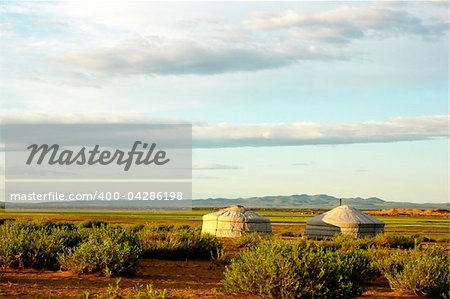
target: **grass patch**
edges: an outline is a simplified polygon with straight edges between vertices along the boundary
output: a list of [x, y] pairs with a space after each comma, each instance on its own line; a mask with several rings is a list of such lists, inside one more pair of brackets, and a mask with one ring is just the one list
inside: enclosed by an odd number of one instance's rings
[[389, 250], [375, 252], [373, 258], [374, 267], [385, 276], [389, 283], [392, 289], [404, 293], [413, 293], [416, 295], [425, 295], [435, 297], [450, 298], [450, 255], [448, 252], [438, 248], [433, 249]]
[[236, 247], [241, 248], [249, 248], [253, 247], [263, 241], [271, 238], [271, 235], [264, 234], [262, 233], [253, 232], [251, 233], [246, 233], [232, 241], [234, 242], [233, 243]]
[[102, 227], [89, 229], [87, 239], [76, 247], [68, 249], [66, 252], [59, 254], [58, 260], [62, 268], [79, 273], [101, 273], [107, 276], [134, 273], [139, 258], [141, 253], [141, 249], [136, 235], [130, 233], [119, 227], [110, 228], [103, 226]]
[[0, 227], [0, 266], [6, 268], [27, 268], [29, 267], [41, 269], [54, 269], [58, 268], [58, 264], [57, 259], [58, 255], [68, 248], [71, 248], [77, 245], [81, 238], [77, 232], [73, 231], [71, 225], [61, 224], [62, 225], [46, 222], [16, 221], [5, 221]]
[[212, 236], [202, 236], [199, 228], [191, 228], [187, 226], [176, 226], [170, 225], [148, 226], [139, 225], [124, 227], [116, 225], [109, 225], [100, 221], [86, 221], [78, 225], [68, 222], [35, 221], [21, 220], [13, 221], [9, 220], [0, 225], [0, 267], [7, 268], [25, 268], [50, 269], [55, 270], [60, 268], [80, 273], [100, 273], [107, 276], [134, 273], [139, 258], [147, 256], [171, 259], [199, 258], [214, 259], [219, 262], [226, 261], [222, 243]]
[[148, 257], [155, 257], [169, 259], [204, 258], [209, 258], [219, 252], [220, 252], [224, 245], [214, 237], [209, 235], [201, 235], [201, 228], [192, 228], [188, 226], [149, 226], [151, 227], [146, 227], [139, 231], [138, 236], [143, 249], [143, 256]]
[[415, 235], [410, 236], [406, 235], [378, 234], [373, 237], [356, 238], [348, 235], [339, 235], [335, 236], [332, 240], [319, 241], [322, 246], [336, 250], [344, 251], [349, 250], [354, 250], [374, 248], [386, 248], [407, 249], [411, 249], [419, 246], [423, 242], [429, 242], [430, 240], [426, 238]]
[[225, 293], [242, 293], [274, 298], [350, 298], [361, 294], [363, 290], [364, 278], [370, 270], [370, 262], [365, 255], [357, 251], [341, 253], [328, 250], [302, 242], [279, 240], [272, 240], [262, 242], [233, 260], [225, 270], [223, 283]]

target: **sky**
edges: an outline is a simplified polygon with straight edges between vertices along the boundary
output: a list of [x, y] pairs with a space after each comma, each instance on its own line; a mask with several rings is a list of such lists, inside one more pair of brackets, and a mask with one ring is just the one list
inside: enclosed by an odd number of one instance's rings
[[420, 202], [445, 202], [449, 201], [448, 180], [449, 99], [448, 94], [448, 1], [413, 2], [371, 1], [345, 2], [139, 2], [111, 1], [17, 2], [0, 1], [0, 92], [2, 121], [43, 122], [134, 122], [193, 123], [193, 198], [240, 197], [300, 194], [327, 194], [339, 197], [379, 197], [386, 200]]

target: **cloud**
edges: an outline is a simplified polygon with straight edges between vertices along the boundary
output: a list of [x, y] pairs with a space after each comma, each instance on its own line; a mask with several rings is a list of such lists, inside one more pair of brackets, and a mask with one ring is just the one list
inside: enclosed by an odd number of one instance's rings
[[16, 3], [12, 3], [4, 2], [0, 7], [0, 13], [4, 13], [23, 14], [27, 14], [31, 12], [31, 10], [27, 7], [21, 4]]
[[427, 39], [442, 36], [448, 29], [448, 23], [443, 21], [427, 21], [411, 14], [405, 11], [395, 10], [384, 8], [363, 6], [365, 7], [343, 7], [323, 12], [310, 14], [291, 10], [276, 14], [258, 13], [254, 13], [244, 22], [249, 29], [255, 30], [294, 29], [295, 35], [302, 38], [312, 41], [319, 41], [331, 43], [348, 43], [354, 40], [369, 36], [385, 37], [394, 36], [402, 34], [420, 36]]
[[[315, 145], [330, 144], [347, 144], [389, 142], [424, 140], [449, 137], [449, 115], [429, 115], [431, 116], [408, 117], [399, 117], [384, 121], [377, 121], [342, 123], [322, 123], [312, 122], [278, 123], [234, 124], [192, 124], [192, 143], [194, 148], [254, 147]], [[186, 123], [186, 121], [171, 119], [154, 119], [144, 115], [133, 114], [83, 115], [76, 114], [66, 115], [50, 115], [41, 113], [2, 111], [0, 115], [3, 123], [31, 123], [35, 122], [42, 123], [152, 123]], [[219, 167], [224, 165], [215, 165]]]
[[292, 166], [309, 166], [310, 164], [311, 163], [300, 162], [298, 163], [293, 163]]
[[[7, 24], [0, 28], [0, 34], [14, 36], [7, 44], [8, 56], [20, 53], [33, 53], [32, 61], [45, 61], [47, 73], [54, 75], [55, 80], [66, 78], [69, 84], [100, 87], [103, 78], [113, 76], [154, 75], [209, 75], [240, 72], [251, 72], [285, 67], [303, 61], [318, 61], [349, 60], [359, 53], [350, 53], [348, 48], [343, 47], [351, 41], [371, 36], [382, 37], [402, 35], [414, 35], [429, 39], [438, 37], [448, 30], [448, 20], [428, 20], [413, 15], [403, 10], [380, 7], [358, 6], [340, 7], [316, 13], [309, 11], [288, 11], [276, 13], [252, 13], [243, 24], [241, 19], [230, 21], [224, 15], [199, 11], [195, 6], [188, 5], [181, 9], [182, 13], [168, 17], [167, 12], [172, 10], [172, 5], [155, 5], [144, 2], [128, 3], [112, 3], [106, 6], [102, 3], [66, 2], [8, 4], [0, 10], [3, 14], [13, 12], [27, 17], [21, 21], [34, 29], [30, 32], [22, 30], [20, 25], [15, 29]], [[288, 29], [269, 32], [258, 32], [270, 29]], [[30, 63], [25, 65], [28, 71], [34, 65]]]
[[207, 164], [199, 164], [193, 165], [192, 169], [195, 170], [231, 170], [240, 169], [240, 167], [239, 166], [231, 165], [227, 165], [214, 163], [211, 163]]
[[154, 37], [139, 38], [123, 41], [115, 46], [100, 49], [70, 52], [66, 55], [65, 61], [82, 69], [90, 71], [99, 76], [122, 75], [172, 75], [195, 74], [217, 74], [233, 72], [250, 71], [278, 68], [303, 60], [333, 60], [342, 59], [346, 57], [337, 51], [331, 52], [324, 50], [285, 43], [281, 43], [270, 45], [240, 44], [218, 41], [207, 43], [191, 40], [181, 40], [152, 36]]
[[252, 147], [267, 146], [287, 146], [333, 144], [343, 144], [404, 141], [423, 140], [449, 136], [448, 128], [449, 116], [445, 115], [432, 116], [395, 118], [388, 121], [378, 121], [347, 123], [314, 123], [310, 122], [265, 124], [242, 124], [238, 125], [228, 124], [193, 126], [193, 147], [241, 147], [248, 146]]
[[214, 176], [193, 176], [193, 179], [196, 180], [214, 180], [221, 179], [220, 177]]
[[1, 123], [34, 123], [67, 124], [82, 123], [87, 124], [110, 123], [135, 123], [158, 124], [187, 124], [187, 121], [177, 117], [158, 117], [150, 116], [140, 113], [67, 113], [61, 114], [37, 112], [4, 109], [0, 111]]
[[[205, 75], [264, 70], [288, 66], [301, 61], [319, 60], [324, 61], [349, 59], [351, 57], [342, 46], [354, 40], [370, 37], [382, 38], [403, 35], [411, 35], [431, 39], [441, 36], [448, 30], [448, 22], [440, 20], [427, 21], [404, 11], [378, 7], [342, 7], [318, 13], [290, 11], [274, 14], [254, 13], [244, 22], [245, 28], [233, 26], [220, 25], [211, 32], [202, 34], [185, 33], [185, 38], [180, 35], [143, 35], [139, 38], [132, 38], [120, 41], [111, 46], [73, 51], [66, 54], [63, 62], [98, 76], [161, 75], [184, 75], [188, 74]], [[279, 32], [272, 34], [259, 34], [255, 31], [271, 29], [289, 29], [288, 35]]]

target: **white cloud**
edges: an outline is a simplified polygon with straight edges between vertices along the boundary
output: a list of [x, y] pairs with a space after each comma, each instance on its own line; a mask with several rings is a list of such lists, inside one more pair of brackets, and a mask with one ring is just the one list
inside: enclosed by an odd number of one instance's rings
[[378, 121], [347, 123], [308, 123], [304, 122], [296, 123], [261, 124], [242, 124], [238, 125], [226, 124], [193, 126], [193, 147], [207, 147], [278, 146], [301, 145], [336, 144], [366, 143], [377, 142], [391, 142], [411, 140], [422, 140], [449, 136], [448, 127], [449, 115], [444, 115], [432, 116], [395, 118], [388, 121]]
[[310, 166], [310, 163], [303, 162], [299, 162], [297, 163], [293, 163], [292, 166]]
[[282, 67], [301, 60], [328, 60], [341, 59], [345, 57], [337, 52], [331, 53], [311, 47], [299, 47], [295, 45], [281, 43], [267, 46], [230, 44], [226, 43], [204, 43], [200, 41], [186, 40], [174, 40], [161, 37], [148, 37], [139, 39], [128, 40], [111, 47], [87, 51], [72, 52], [66, 55], [66, 61], [100, 76], [145, 74], [150, 75], [158, 74], [162, 75], [177, 74], [217, 74], [230, 72], [249, 71]]
[[[7, 43], [7, 56], [19, 54], [23, 56], [31, 55], [32, 61], [44, 61], [48, 65], [55, 64], [55, 69], [48, 72], [58, 78], [64, 77], [74, 85], [100, 86], [103, 78], [111, 76], [150, 75], [184, 75], [189, 74], [204, 75], [255, 71], [285, 67], [301, 61], [318, 60], [337, 60], [350, 59], [359, 53], [349, 53], [347, 48], [341, 46], [355, 40], [370, 36], [414, 35], [429, 38], [438, 37], [446, 31], [448, 22], [443, 20], [425, 20], [401, 9], [394, 10], [378, 6], [374, 7], [353, 5], [320, 12], [290, 10], [280, 13], [253, 13], [242, 25], [242, 18], [231, 21], [229, 16], [209, 12], [207, 7], [201, 13], [196, 5], [165, 4], [149, 2], [115, 2], [111, 3], [95, 2], [63, 1], [65, 2], [6, 4], [2, 12], [26, 15], [20, 21], [34, 28], [31, 34], [20, 30], [15, 30], [7, 24], [0, 28], [2, 34], [16, 34]], [[270, 32], [258, 32], [266, 29], [289, 29]], [[64, 72], [58, 71], [57, 64]], [[26, 69], [33, 67], [31, 62]]]
[[231, 170], [240, 169], [240, 167], [235, 165], [229, 165], [214, 163], [209, 163], [207, 164], [197, 164], [193, 165], [192, 169], [195, 170]]
[[319, 41], [333, 43], [347, 43], [355, 39], [359, 39], [368, 36], [395, 36], [401, 34], [414, 35], [426, 38], [432, 38], [441, 36], [444, 32], [448, 30], [448, 23], [443, 21], [433, 20], [428, 21], [413, 15], [405, 11], [395, 10], [384, 8], [363, 6], [365, 7], [343, 7], [319, 13], [306, 13], [292, 10], [281, 13], [270, 14], [264, 13], [253, 13], [245, 22], [248, 28], [255, 30], [284, 29], [288, 28], [296, 30], [297, 36], [313, 41]]
[[0, 13], [10, 13], [23, 14], [27, 14], [31, 13], [31, 11], [30, 7], [22, 5], [22, 4], [10, 2], [2, 2], [2, 4], [0, 6]]
[[[343, 123], [317, 123], [313, 122], [279, 123], [235, 124], [193, 124], [193, 148], [201, 148], [278, 146], [367, 143], [424, 140], [436, 138], [449, 138], [448, 124], [450, 120], [449, 115], [431, 115], [416, 117], [400, 117], [385, 121], [378, 121]], [[133, 114], [76, 114], [52, 115], [9, 111], [9, 113], [1, 112], [0, 116], [3, 122], [48, 123], [161, 123], [187, 123], [179, 120], [169, 119], [152, 119], [145, 115]]]
[[63, 124], [82, 123], [141, 123], [158, 123], [162, 124], [167, 123], [172, 123], [179, 124], [188, 122], [179, 118], [157, 117], [153, 117], [139, 113], [91, 113], [66, 113], [62, 114], [12, 110], [3, 109], [0, 112], [1, 123], [59, 123]]
[[[439, 37], [448, 30], [447, 22], [437, 20], [427, 21], [405, 11], [376, 7], [342, 7], [318, 13], [290, 11], [276, 14], [254, 13], [245, 22], [247, 28], [218, 24], [208, 24], [202, 27], [209, 29], [204, 32], [184, 32], [181, 28], [156, 35], [143, 35], [139, 38], [132, 38], [118, 42], [112, 46], [69, 52], [66, 56], [67, 65], [74, 65], [97, 76], [126, 75], [174, 75], [197, 74], [203, 75], [271, 69], [287, 66], [300, 61], [313, 60], [342, 60], [351, 57], [340, 45], [344, 45], [354, 40], [370, 36], [387, 37], [402, 35], [420, 36], [426, 39]], [[279, 32], [274, 35], [258, 35], [254, 30], [283, 29], [290, 29], [288, 35]], [[175, 28], [167, 25], [167, 28]]]

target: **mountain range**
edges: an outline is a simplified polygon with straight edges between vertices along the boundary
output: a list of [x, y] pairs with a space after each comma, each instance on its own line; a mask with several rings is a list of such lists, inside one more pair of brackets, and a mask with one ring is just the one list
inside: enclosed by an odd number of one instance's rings
[[[192, 207], [220, 207], [237, 204], [253, 208], [288, 208], [311, 209], [329, 209], [339, 205], [339, 198], [323, 194], [312, 195], [302, 194], [297, 195], [279, 196], [269, 196], [231, 199], [223, 198], [210, 198], [193, 200]], [[380, 209], [399, 208], [422, 209], [450, 209], [449, 203], [422, 203], [400, 202], [388, 201], [375, 197], [366, 198], [356, 197], [354, 198], [342, 198], [342, 204], [350, 205], [359, 209]]]
[[[231, 205], [242, 205], [251, 208], [300, 209], [329, 209], [338, 206], [340, 199], [329, 195], [321, 194], [314, 195], [298, 194], [297, 195], [252, 197], [246, 198], [218, 198], [196, 199], [192, 200], [192, 208], [214, 208], [225, 207]], [[37, 202], [33, 203], [25, 202], [10, 202], [6, 203], [11, 208], [17, 208], [48, 209], [49, 207], [59, 209], [73, 208], [78, 209], [94, 209], [105, 208], [113, 210], [132, 209], [152, 209], [165, 204], [161, 201], [148, 202], [134, 201], [123, 200], [115, 201], [100, 201], [95, 201], [45, 202]], [[366, 210], [374, 210], [398, 208], [413, 209], [443, 209], [450, 210], [450, 203], [422, 203], [400, 202], [388, 201], [375, 197], [366, 198], [356, 197], [354, 198], [342, 198], [342, 204], [349, 205], [356, 208]], [[184, 209], [189, 208], [188, 202], [178, 202], [171, 208], [178, 209]], [[0, 202], [0, 208], [4, 208], [6, 202]]]

